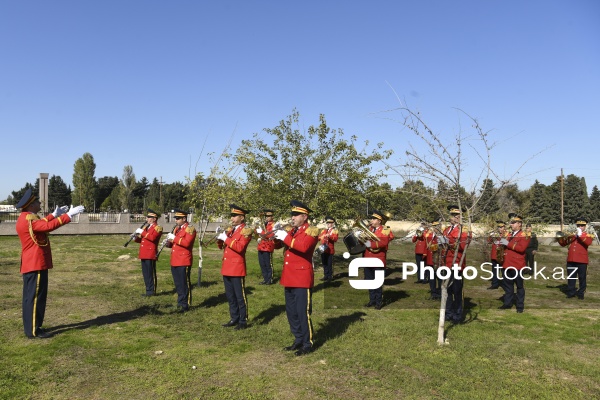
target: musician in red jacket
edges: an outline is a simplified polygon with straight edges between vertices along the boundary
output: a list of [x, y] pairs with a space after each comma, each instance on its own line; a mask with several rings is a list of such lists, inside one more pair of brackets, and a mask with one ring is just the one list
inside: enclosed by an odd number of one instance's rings
[[456, 205], [449, 205], [448, 209], [450, 216], [449, 220], [450, 224], [443, 232], [442, 237], [438, 238], [438, 242], [445, 247], [445, 266], [452, 269], [455, 264], [460, 266], [458, 271], [452, 273], [447, 289], [448, 298], [446, 303], [445, 318], [448, 321], [452, 321], [457, 324], [463, 321], [464, 280], [462, 278], [462, 271], [466, 265], [466, 258], [465, 251], [471, 239], [471, 233], [461, 224], [462, 220], [462, 213], [466, 209], [461, 209]]
[[440, 251], [438, 241], [438, 234], [440, 234], [439, 228], [440, 222], [438, 221], [432, 221], [430, 225], [432, 229], [428, 229], [424, 232], [424, 236], [427, 248], [427, 254], [425, 258], [425, 265], [431, 267], [434, 272], [428, 276], [428, 280], [431, 294], [430, 299], [433, 300], [437, 300], [441, 299], [441, 281], [437, 276], [435, 272], [440, 265]]
[[503, 279], [502, 284], [505, 292], [503, 305], [498, 308], [503, 309], [511, 309], [515, 296], [514, 289], [516, 285], [516, 305], [517, 313], [522, 313], [524, 309], [525, 292], [523, 274], [522, 276], [523, 269], [526, 265], [525, 253], [530, 241], [530, 234], [522, 232], [522, 217], [514, 213], [509, 214], [511, 232], [507, 237], [500, 240], [500, 245], [504, 246]]
[[300, 356], [311, 352], [313, 344], [313, 330], [311, 318], [312, 310], [312, 291], [314, 284], [314, 274], [312, 262], [313, 253], [318, 242], [318, 228], [309, 225], [308, 216], [312, 211], [306, 205], [294, 199], [291, 203], [291, 210], [292, 228], [289, 233], [282, 229], [275, 231], [275, 238], [282, 242], [285, 247], [284, 254], [284, 263], [280, 283], [284, 288], [286, 307], [286, 312], [291, 331], [295, 339], [292, 345], [283, 349], [287, 351], [295, 351], [295, 355]]
[[[588, 247], [593, 243], [594, 235], [587, 233], [586, 229], [588, 221], [586, 218], [577, 218], [576, 223], [577, 229], [575, 234], [567, 236], [559, 239], [559, 243], [562, 247], [569, 246], [567, 260], [567, 298], [571, 298], [576, 296], [583, 301], [587, 285], [586, 283], [587, 265], [589, 263], [588, 252]], [[579, 278], [579, 289], [576, 291], [576, 282]]]
[[273, 282], [273, 254], [274, 250], [273, 229], [274, 224], [273, 217], [273, 210], [269, 209], [263, 209], [263, 214], [265, 219], [264, 224], [264, 232], [262, 227], [256, 228], [256, 233], [259, 235], [257, 247], [258, 251], [258, 258], [261, 271], [264, 280], [258, 284], [263, 285], [271, 285]]
[[171, 270], [177, 294], [178, 294], [177, 307], [179, 312], [187, 312], [192, 302], [191, 267], [193, 260], [193, 256], [192, 252], [196, 236], [196, 229], [187, 221], [187, 213], [180, 209], [174, 209], [175, 214], [176, 226], [173, 232], [168, 234], [166, 246], [171, 248], [171, 256], [170, 260]]
[[251, 240], [253, 232], [252, 228], [246, 226], [245, 221], [246, 215], [248, 211], [234, 204], [230, 204], [231, 212], [230, 211], [231, 227], [226, 232], [222, 232], [217, 238], [217, 243], [219, 248], [224, 250], [223, 254], [221, 274], [223, 277], [225, 292], [229, 305], [230, 319], [227, 323], [223, 324], [224, 327], [230, 327], [235, 326], [235, 330], [246, 329], [248, 316], [247, 301], [245, 290], [246, 264], [245, 256], [247, 248]]
[[321, 280], [330, 281], [333, 279], [333, 256], [335, 253], [335, 244], [339, 237], [338, 231], [335, 227], [335, 218], [328, 216], [326, 218], [326, 228], [322, 230], [318, 237], [321, 255], [321, 261], [324, 272], [324, 276]]
[[415, 243], [415, 259], [417, 267], [417, 281], [414, 283], [428, 283], [428, 280], [421, 277], [422, 270], [421, 266], [426, 262], [427, 252], [427, 244], [425, 239], [425, 235], [427, 228], [425, 222], [421, 222], [420, 226], [416, 230], [414, 236], [413, 234], [412, 242]]
[[22, 246], [20, 272], [23, 279], [22, 315], [25, 336], [30, 339], [39, 338], [47, 338], [53, 336], [42, 328], [45, 313], [48, 287], [48, 270], [53, 268], [51, 249], [48, 233], [70, 222], [74, 216], [84, 211], [84, 206], [71, 207], [69, 210], [67, 206], [57, 207], [54, 211], [41, 220], [37, 214], [42, 208], [39, 199], [33, 194], [31, 189], [27, 189], [24, 195], [15, 207], [23, 210], [16, 221], [16, 230]]
[[157, 225], [158, 214], [153, 209], [147, 209], [147, 219], [144, 227], [136, 229], [134, 241], [140, 243], [139, 254], [146, 291], [142, 296], [152, 296], [156, 293], [157, 287], [156, 261], [157, 259], [157, 249], [163, 230], [161, 226]]
[[[367, 240], [365, 243], [366, 249], [362, 256], [366, 258], [379, 258], [383, 263], [384, 269], [387, 263], [386, 256], [389, 242], [394, 239], [394, 235], [389, 227], [384, 225], [392, 215], [388, 213], [383, 213], [378, 210], [372, 210], [369, 220], [369, 229], [379, 240]], [[369, 301], [365, 307], [374, 307], [379, 311], [383, 306], [383, 285], [376, 289], [369, 289]], [[375, 280], [375, 270], [380, 270], [383, 268], [374, 268], [364, 268], [364, 280]]]
[[[491, 290], [497, 289], [501, 286], [502, 272], [502, 263], [504, 259], [503, 250], [499, 243], [502, 238], [507, 238], [506, 229], [504, 221], [496, 220], [496, 230], [488, 238], [488, 243], [492, 243], [490, 257], [493, 270], [492, 272], [491, 285], [486, 289]], [[498, 254], [502, 254], [499, 258]], [[498, 250], [500, 246], [500, 253]]]

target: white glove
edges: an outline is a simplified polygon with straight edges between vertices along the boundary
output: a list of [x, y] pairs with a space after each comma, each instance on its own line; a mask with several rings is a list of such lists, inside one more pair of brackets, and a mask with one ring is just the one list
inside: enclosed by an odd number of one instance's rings
[[509, 242], [506, 238], [502, 238], [499, 242], [501, 245], [507, 246]]
[[283, 241], [284, 241], [288, 234], [285, 230], [277, 230], [274, 235], [276, 239]]
[[167, 236], [167, 240], [173, 240], [175, 239], [175, 235], [173, 233], [169, 233]]
[[53, 216], [56, 217], [60, 216], [66, 213], [67, 212], [69, 207], [68, 206], [64, 206], [60, 207], [56, 206], [55, 210], [52, 213]]
[[577, 237], [580, 237], [582, 234], [582, 229], [578, 227], [577, 230]]
[[141, 234], [145, 231], [141, 228], [137, 228], [135, 231], [136, 234]]
[[220, 233], [217, 237], [217, 239], [221, 241], [225, 241], [227, 237], [227, 234], [224, 232]]
[[260, 235], [261, 233], [262, 235], [263, 230], [261, 228], [257, 228], [256, 231], [256, 233]]
[[369, 240], [368, 240], [364, 243], [367, 248], [370, 248], [372, 244], [373, 243]]
[[85, 209], [83, 205], [73, 207], [72, 205], [67, 213], [67, 214], [70, 218], [83, 212]]

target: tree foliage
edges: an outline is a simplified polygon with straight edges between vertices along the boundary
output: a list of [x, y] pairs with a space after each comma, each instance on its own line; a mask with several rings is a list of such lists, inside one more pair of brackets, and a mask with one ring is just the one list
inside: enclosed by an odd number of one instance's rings
[[71, 190], [62, 179], [60, 176], [53, 175], [49, 178], [48, 185], [48, 203], [49, 209], [53, 209], [57, 206], [71, 205]]
[[94, 210], [97, 188], [97, 183], [94, 175], [96, 167], [93, 156], [89, 153], [85, 152], [82, 157], [77, 160], [74, 165], [72, 199], [73, 203], [84, 205], [85, 209], [89, 211]]

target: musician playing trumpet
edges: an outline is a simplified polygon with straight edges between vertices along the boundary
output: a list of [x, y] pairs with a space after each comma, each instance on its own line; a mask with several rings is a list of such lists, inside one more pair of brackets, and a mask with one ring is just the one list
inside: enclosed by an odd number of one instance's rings
[[[559, 244], [563, 247], [569, 246], [567, 261], [567, 298], [572, 298], [576, 296], [583, 301], [587, 285], [586, 281], [588, 258], [588, 248], [593, 242], [594, 236], [586, 231], [588, 220], [581, 217], [576, 220], [576, 233], [562, 237], [558, 240]], [[579, 287], [576, 291], [576, 286], [577, 278], [579, 281]]]
[[262, 285], [271, 285], [273, 282], [273, 254], [275, 246], [273, 238], [274, 238], [274, 234], [273, 229], [274, 225], [273, 216], [273, 210], [269, 209], [263, 209], [263, 214], [265, 219], [263, 227], [256, 228], [256, 233], [259, 235], [257, 247], [258, 251], [258, 258], [261, 271], [264, 280], [258, 284]]
[[420, 226], [416, 230], [414, 236], [413, 234], [412, 242], [415, 243], [415, 259], [417, 267], [417, 281], [414, 283], [428, 283], [428, 280], [421, 276], [422, 274], [422, 269], [421, 267], [422, 263], [425, 263], [427, 255], [427, 244], [425, 239], [426, 235], [428, 229], [425, 222], [421, 222]]
[[500, 287], [502, 278], [502, 265], [504, 258], [504, 247], [500, 244], [500, 240], [507, 237], [506, 229], [504, 221], [496, 220], [496, 230], [492, 232], [488, 238], [488, 243], [491, 243], [491, 252], [490, 256], [493, 269], [493, 273], [490, 286], [486, 289], [491, 290], [497, 289]]
[[134, 240], [136, 243], [140, 243], [139, 254], [139, 258], [141, 261], [142, 272], [146, 290], [142, 296], [151, 296], [155, 295], [157, 288], [157, 276], [156, 271], [157, 249], [163, 230], [161, 226], [157, 224], [158, 215], [153, 209], [148, 209], [146, 216], [147, 219], [145, 227], [136, 229]]
[[[522, 313], [524, 309], [525, 291], [522, 271], [526, 266], [525, 253], [530, 241], [530, 236], [522, 231], [522, 217], [515, 213], [511, 213], [507, 216], [510, 220], [511, 233], [507, 238], [503, 238], [499, 241], [505, 248], [503, 267], [503, 285], [505, 293], [504, 298], [504, 304], [498, 308], [503, 309], [512, 309], [513, 301], [516, 295], [516, 305], [517, 313]], [[516, 286], [516, 294], [515, 294], [514, 290]]]
[[335, 242], [337, 242], [339, 236], [338, 231], [335, 227], [335, 218], [328, 216], [326, 218], [326, 227], [319, 235], [318, 239], [323, 250], [321, 253], [321, 260], [324, 272], [324, 276], [321, 280], [330, 281], [333, 279], [333, 256], [335, 253]]
[[[369, 230], [380, 240], [376, 241], [367, 240], [365, 243], [366, 249], [362, 256], [366, 258], [377, 258], [382, 261], [385, 269], [386, 263], [386, 258], [389, 242], [394, 239], [394, 235], [389, 227], [384, 225], [392, 215], [388, 213], [383, 213], [378, 210], [373, 210], [369, 218]], [[376, 289], [369, 289], [369, 301], [365, 307], [374, 307], [379, 311], [383, 306], [383, 285]], [[365, 280], [375, 280], [375, 270], [382, 268], [364, 268], [364, 275]]]

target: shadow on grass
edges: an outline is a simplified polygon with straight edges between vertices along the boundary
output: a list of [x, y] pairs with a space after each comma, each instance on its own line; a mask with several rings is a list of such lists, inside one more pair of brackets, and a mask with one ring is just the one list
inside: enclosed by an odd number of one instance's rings
[[383, 298], [383, 304], [384, 306], [392, 304], [397, 302], [402, 299], [410, 297], [410, 295], [406, 292], [402, 290], [386, 290], [384, 285]]
[[201, 288], [206, 288], [217, 285], [220, 282], [216, 281], [213, 281], [201, 280], [200, 285], [196, 285], [196, 287]]
[[266, 325], [272, 321], [273, 319], [282, 314], [285, 313], [285, 305], [278, 304], [271, 304], [270, 307], [258, 314], [253, 320], [259, 325]]
[[362, 318], [367, 314], [363, 312], [355, 312], [349, 315], [346, 315], [333, 318], [329, 318], [322, 324], [320, 326], [315, 335], [315, 343], [314, 348], [316, 349], [320, 347], [329, 340], [333, 340], [341, 336], [346, 332], [350, 325], [362, 320]]
[[96, 326], [100, 326], [129, 321], [149, 315], [160, 315], [165, 314], [159, 310], [159, 305], [154, 305], [150, 306], [146, 305], [133, 310], [101, 316], [85, 321], [69, 324], [55, 326], [47, 329], [47, 331], [55, 335], [72, 330], [81, 330]]
[[220, 293], [220, 294], [206, 298], [204, 301], [197, 306], [198, 308], [207, 307], [205, 308], [215, 307], [223, 303], [227, 303], [228, 301], [225, 293]]

